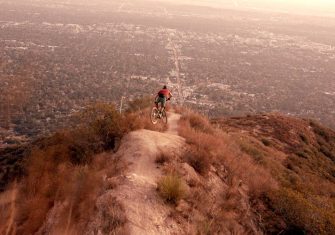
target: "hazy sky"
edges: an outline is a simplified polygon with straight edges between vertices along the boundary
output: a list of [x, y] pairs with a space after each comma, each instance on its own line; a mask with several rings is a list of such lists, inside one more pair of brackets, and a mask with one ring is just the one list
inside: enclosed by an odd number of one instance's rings
[[270, 10], [279, 11], [286, 11], [300, 13], [316, 13], [314, 14], [324, 13], [335, 16], [335, 0], [162, 0], [164, 1], [175, 2], [191, 4], [198, 4], [219, 7], [247, 8], [254, 8]]

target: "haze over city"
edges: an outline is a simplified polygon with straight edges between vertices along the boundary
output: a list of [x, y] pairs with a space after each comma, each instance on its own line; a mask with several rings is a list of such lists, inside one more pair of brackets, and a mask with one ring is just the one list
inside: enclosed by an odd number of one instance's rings
[[121, 235], [195, 235], [271, 234], [282, 235], [334, 235], [335, 226], [335, 2], [330, 0], [0, 0], [0, 234], [105, 235], [116, 234]]
[[[152, 95], [161, 84], [167, 83], [176, 95], [175, 102], [191, 106], [212, 117], [223, 115], [237, 115], [264, 112], [281, 112], [286, 114], [317, 119], [334, 128], [335, 70], [335, 21], [334, 17], [305, 15], [300, 10], [316, 4], [320, 7], [327, 7], [326, 16], [332, 9], [333, 3], [329, 1], [305, 1], [273, 1], [229, 1], [177, 1], [137, 1], [133, 0], [117, 1], [80, 1], [32, 0], [10, 1], [2, 0], [0, 11], [1, 88], [0, 102], [2, 111], [0, 115], [2, 126], [11, 126], [14, 133], [32, 136], [62, 127], [70, 114], [79, 110], [87, 103], [102, 100], [119, 104], [121, 97], [131, 100], [141, 96]], [[277, 10], [289, 4], [290, 11], [300, 12], [297, 14], [287, 14]]]
[[234, 8], [266, 10], [275, 11], [286, 11], [292, 13], [300, 13], [319, 14], [334, 15], [335, 11], [335, 5], [334, 1], [330, 0], [183, 0], [179, 1], [175, 0], [161, 0], [161, 1], [177, 3], [178, 4], [188, 4], [227, 8], [227, 7]]

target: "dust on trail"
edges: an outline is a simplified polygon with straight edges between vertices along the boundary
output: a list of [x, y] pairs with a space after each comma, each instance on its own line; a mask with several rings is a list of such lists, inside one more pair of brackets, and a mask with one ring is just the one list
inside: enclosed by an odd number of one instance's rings
[[185, 144], [185, 140], [181, 137], [177, 135], [178, 122], [180, 115], [173, 113], [168, 113], [169, 126], [168, 131], [164, 133], [147, 130], [140, 130], [129, 133], [123, 140], [118, 153], [128, 164], [125, 181], [117, 189], [113, 194], [124, 207], [128, 222], [128, 227], [130, 234], [139, 235], [162, 234], [184, 234], [183, 229], [169, 215], [172, 209], [170, 206], [165, 204], [156, 191], [157, 186], [156, 182], [162, 175], [161, 170], [157, 168], [155, 161], [156, 157], [162, 150], [178, 154]]

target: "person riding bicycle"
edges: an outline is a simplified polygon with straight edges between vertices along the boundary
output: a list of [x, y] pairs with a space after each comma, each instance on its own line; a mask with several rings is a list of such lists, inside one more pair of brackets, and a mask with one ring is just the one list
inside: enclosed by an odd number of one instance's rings
[[163, 108], [165, 108], [166, 102], [166, 101], [171, 99], [172, 95], [170, 91], [168, 90], [166, 84], [165, 86], [164, 84], [163, 89], [162, 89], [158, 92], [156, 97], [155, 98], [155, 102], [157, 110], [158, 108], [159, 103], [161, 103], [161, 108], [160, 112], [162, 109]]

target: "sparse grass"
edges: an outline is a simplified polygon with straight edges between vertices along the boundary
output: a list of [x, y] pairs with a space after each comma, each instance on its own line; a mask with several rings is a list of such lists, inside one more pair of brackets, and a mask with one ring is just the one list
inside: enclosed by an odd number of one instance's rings
[[197, 235], [212, 235], [213, 233], [212, 228], [213, 224], [213, 220], [210, 221], [206, 220], [199, 223], [197, 230]]
[[177, 174], [173, 173], [172, 173], [165, 176], [158, 181], [158, 189], [159, 193], [164, 200], [170, 203], [176, 204], [179, 200], [185, 197], [186, 193], [186, 189], [184, 184], [182, 180]]

